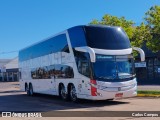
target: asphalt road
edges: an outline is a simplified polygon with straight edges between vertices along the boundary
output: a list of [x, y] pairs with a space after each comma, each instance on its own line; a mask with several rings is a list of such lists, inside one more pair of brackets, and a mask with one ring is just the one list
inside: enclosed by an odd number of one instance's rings
[[[141, 97], [137, 97], [125, 99], [110, 101], [96, 101], [82, 100], [78, 103], [66, 102], [55, 96], [41, 95], [38, 94], [32, 97], [26, 95], [26, 93], [24, 92], [19, 91], [19, 84], [14, 82], [12, 83], [0, 83], [0, 111], [27, 111], [37, 112], [38, 111], [44, 113], [51, 113], [51, 115], [53, 111], [71, 111], [67, 114], [75, 114], [73, 111], [83, 111], [81, 112], [88, 111], [160, 111], [160, 98], [152, 98], [146, 97], [148, 98]], [[111, 117], [110, 120], [120, 119], [123, 120], [128, 119], [132, 119], [132, 118], [140, 120], [147, 119], [147, 118], [131, 117], [125, 117], [119, 118], [115, 117]], [[65, 117], [66, 120], [71, 120], [74, 118]], [[94, 117], [93, 116], [93, 120], [99, 118]], [[106, 119], [103, 117], [101, 117], [101, 120]], [[83, 118], [84, 120], [87, 119], [91, 119], [89, 118]], [[26, 118], [24, 119], [30, 120], [30, 118]], [[59, 117], [57, 119], [64, 119]], [[76, 119], [81, 119], [82, 120], [82, 118], [78, 118]], [[52, 119], [50, 118], [45, 118], [47, 119]], [[6, 119], [4, 118], [0, 118], [1, 119]], [[157, 119], [159, 118], [155, 118], [153, 119]], [[40, 118], [43, 119], [45, 119], [44, 118]], [[38, 117], [37, 120], [39, 119]]]

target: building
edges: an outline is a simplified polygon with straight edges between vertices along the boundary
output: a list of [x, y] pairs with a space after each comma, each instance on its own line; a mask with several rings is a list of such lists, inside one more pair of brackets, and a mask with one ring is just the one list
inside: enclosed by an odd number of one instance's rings
[[138, 66], [136, 66], [136, 72], [138, 84], [142, 84], [155, 85], [160, 85], [160, 51], [156, 53], [154, 53], [150, 50], [146, 48], [148, 47], [145, 47], [145, 46], [141, 48], [144, 50], [146, 59], [144, 63], [141, 63], [139, 58], [136, 58], [136, 63], [138, 63]]
[[1, 59], [0, 62], [0, 81], [18, 81], [19, 76], [18, 67], [18, 56], [17, 58], [11, 59]]

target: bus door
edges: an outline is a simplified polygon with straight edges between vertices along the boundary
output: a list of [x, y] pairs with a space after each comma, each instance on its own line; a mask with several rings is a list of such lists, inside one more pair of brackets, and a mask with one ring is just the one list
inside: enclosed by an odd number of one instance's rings
[[82, 60], [82, 59], [78, 61], [78, 70], [80, 74], [79, 75], [79, 82], [78, 89], [80, 94], [89, 95], [90, 93], [90, 89], [89, 91], [90, 87], [90, 83], [89, 85], [90, 81], [89, 75], [90, 76], [89, 64], [88, 60]]

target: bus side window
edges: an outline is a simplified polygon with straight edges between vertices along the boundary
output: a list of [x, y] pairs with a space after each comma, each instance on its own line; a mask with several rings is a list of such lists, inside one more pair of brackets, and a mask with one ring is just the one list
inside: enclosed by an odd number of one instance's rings
[[90, 63], [86, 60], [83, 60], [79, 59], [77, 63], [79, 63], [77, 65], [79, 73], [80, 73], [85, 76], [90, 77], [89, 64]]
[[54, 78], [55, 78], [55, 66], [54, 65], [50, 65], [49, 68], [49, 74], [51, 79]]
[[62, 65], [58, 64], [60, 65], [55, 65], [55, 78], [59, 79], [66, 78], [74, 78], [74, 75], [73, 68], [67, 65]]
[[32, 79], [37, 79], [37, 73], [36, 69], [31, 69], [31, 75]]
[[79, 54], [76, 58], [77, 67], [79, 72], [80, 73], [85, 76], [90, 77], [89, 64], [89, 58], [87, 56], [88, 54], [83, 53], [79, 53]]
[[85, 61], [82, 61], [81, 64], [81, 73], [86, 76], [89, 77], [90, 73], [89, 75], [89, 63]]

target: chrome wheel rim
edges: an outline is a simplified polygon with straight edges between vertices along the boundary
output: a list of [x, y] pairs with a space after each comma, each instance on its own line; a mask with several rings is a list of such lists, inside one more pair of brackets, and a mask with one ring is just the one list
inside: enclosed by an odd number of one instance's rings
[[66, 92], [64, 86], [61, 86], [61, 95], [63, 99], [66, 99], [66, 95], [67, 97]]
[[77, 98], [76, 90], [74, 86], [73, 87], [72, 85], [70, 94], [72, 101], [75, 101]]

